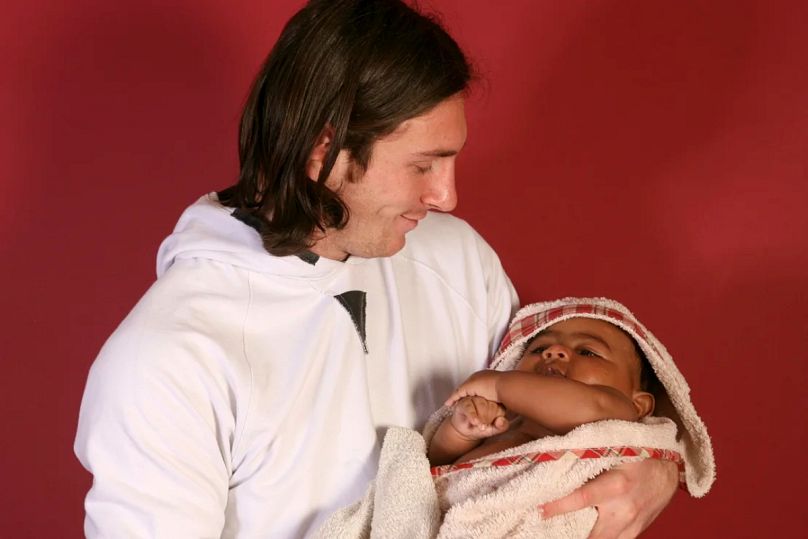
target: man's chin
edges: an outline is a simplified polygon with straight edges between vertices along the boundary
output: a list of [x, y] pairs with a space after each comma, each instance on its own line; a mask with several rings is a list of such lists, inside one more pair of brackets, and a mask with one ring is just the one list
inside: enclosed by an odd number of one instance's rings
[[391, 241], [384, 245], [380, 245], [373, 249], [371, 253], [364, 258], [386, 258], [394, 255], [403, 249], [406, 243], [406, 239], [404, 235], [401, 236]]

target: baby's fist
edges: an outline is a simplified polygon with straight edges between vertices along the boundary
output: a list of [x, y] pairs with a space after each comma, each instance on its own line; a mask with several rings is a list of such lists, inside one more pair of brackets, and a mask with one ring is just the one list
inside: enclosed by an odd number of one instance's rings
[[507, 430], [509, 423], [505, 416], [505, 410], [502, 405], [479, 396], [468, 396], [460, 399], [454, 405], [451, 420], [452, 425], [462, 437], [472, 440], [477, 440], [490, 437]]

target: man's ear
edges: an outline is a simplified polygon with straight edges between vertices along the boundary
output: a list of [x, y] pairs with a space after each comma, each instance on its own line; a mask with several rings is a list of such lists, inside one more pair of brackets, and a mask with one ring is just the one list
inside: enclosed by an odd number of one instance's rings
[[306, 167], [306, 172], [308, 177], [316, 182], [322, 169], [324, 161], [330, 148], [334, 134], [334, 128], [327, 124], [320, 134], [309, 156]]
[[642, 391], [635, 391], [632, 399], [638, 414], [639, 418], [642, 418], [653, 413], [655, 406], [655, 398], [651, 393]]

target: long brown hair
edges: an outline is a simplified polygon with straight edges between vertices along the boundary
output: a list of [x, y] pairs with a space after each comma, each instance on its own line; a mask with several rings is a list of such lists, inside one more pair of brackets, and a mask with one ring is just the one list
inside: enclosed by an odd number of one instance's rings
[[[341, 149], [349, 150], [353, 163], [363, 171], [368, 164], [374, 141], [394, 131], [401, 122], [424, 113], [442, 101], [468, 88], [472, 71], [461, 49], [433, 17], [423, 15], [399, 0], [313, 0], [290, 19], [257, 76], [242, 115], [239, 142], [240, 172], [238, 183], [218, 193], [222, 204], [240, 209], [255, 218], [266, 249], [274, 255], [296, 254], [310, 247], [314, 229], [343, 228], [349, 218], [346, 206], [325, 184]], [[326, 125], [334, 130], [331, 146], [316, 182], [306, 176], [306, 163]]]

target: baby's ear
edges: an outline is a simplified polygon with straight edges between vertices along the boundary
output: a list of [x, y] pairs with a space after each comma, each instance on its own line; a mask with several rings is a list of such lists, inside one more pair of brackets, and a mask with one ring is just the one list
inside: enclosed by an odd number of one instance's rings
[[655, 398], [651, 393], [642, 391], [635, 391], [632, 399], [638, 414], [639, 418], [642, 418], [653, 413], [655, 405]]

